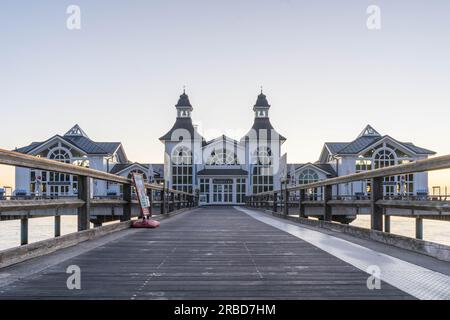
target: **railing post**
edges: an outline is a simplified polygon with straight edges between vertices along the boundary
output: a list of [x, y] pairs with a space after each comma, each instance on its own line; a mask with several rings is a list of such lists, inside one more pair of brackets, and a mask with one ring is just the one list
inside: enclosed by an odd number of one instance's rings
[[389, 233], [390, 233], [390, 216], [388, 215], [384, 215], [384, 232]]
[[278, 209], [277, 206], [278, 206], [277, 202], [278, 194], [279, 193], [275, 192], [273, 194], [273, 212], [275, 212], [276, 213]]
[[305, 201], [305, 189], [300, 189], [299, 192], [299, 216], [303, 218], [306, 218], [305, 209], [305, 204], [304, 206], [303, 201]]
[[383, 211], [381, 207], [376, 204], [377, 201], [383, 199], [383, 178], [379, 177], [377, 178], [372, 178], [371, 181], [371, 229], [375, 230], [382, 231], [383, 225]]
[[165, 188], [163, 188], [160, 193], [161, 197], [160, 210], [160, 214], [165, 214]]
[[423, 238], [423, 218], [419, 217], [418, 216], [415, 220], [415, 229], [416, 239], [420, 239], [421, 241]]
[[286, 188], [284, 191], [284, 212], [283, 210], [284, 215], [288, 215], [289, 213], [289, 206], [288, 208], [289, 200], [289, 192]]
[[150, 189], [148, 191], [147, 189], [147, 193], [149, 198], [150, 207], [149, 205], [149, 214], [151, 218], [153, 211], [153, 191], [154, 190]]
[[123, 215], [122, 215], [120, 220], [123, 221], [127, 221], [131, 220], [131, 216], [132, 198], [132, 189], [131, 184], [128, 183], [123, 185], [123, 200], [127, 202], [124, 204], [123, 211]]
[[61, 235], [61, 216], [60, 216], [57, 211], [56, 214], [54, 218], [54, 237], [60, 237]]
[[78, 196], [84, 203], [78, 210], [78, 231], [88, 230], [90, 227], [90, 220], [91, 194], [90, 189], [91, 187], [90, 182], [90, 178], [86, 176], [78, 176]]
[[332, 221], [332, 209], [328, 202], [332, 199], [332, 185], [325, 185], [323, 188], [323, 192], [324, 212], [324, 221]]
[[28, 217], [22, 217], [21, 220], [21, 245], [27, 245], [28, 243]]
[[174, 192], [171, 192], [170, 195], [171, 204], [170, 205], [169, 212], [172, 211], [176, 210], [175, 209], [175, 196]]

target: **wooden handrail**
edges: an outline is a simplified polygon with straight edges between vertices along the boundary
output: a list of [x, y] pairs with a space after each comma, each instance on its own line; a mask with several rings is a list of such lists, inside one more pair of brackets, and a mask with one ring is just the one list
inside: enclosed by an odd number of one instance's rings
[[[411, 162], [406, 164], [396, 165], [378, 169], [343, 176], [334, 178], [327, 179], [316, 182], [287, 188], [288, 192], [322, 187], [330, 185], [334, 185], [377, 178], [399, 175], [446, 169], [450, 169], [450, 155], [443, 156]], [[253, 195], [255, 196], [274, 194], [274, 192], [281, 192], [286, 189], [281, 190], [269, 191]]]
[[[116, 175], [92, 169], [56, 161], [45, 158], [41, 158], [12, 151], [0, 149], [0, 164], [26, 168], [42, 170], [62, 173], [79, 176], [86, 176], [90, 178], [112, 182], [122, 184], [131, 184], [132, 182], [130, 179]], [[181, 191], [170, 189], [164, 189], [162, 185], [146, 183], [145, 187], [149, 189], [159, 191], [164, 190], [169, 193], [174, 192], [172, 193], [191, 195], [191, 194]]]

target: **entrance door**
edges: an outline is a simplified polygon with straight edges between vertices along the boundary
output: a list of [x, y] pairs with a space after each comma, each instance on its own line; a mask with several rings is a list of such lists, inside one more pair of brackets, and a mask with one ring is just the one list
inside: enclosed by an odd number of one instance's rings
[[219, 204], [232, 203], [233, 201], [233, 185], [231, 184], [213, 184], [213, 203]]

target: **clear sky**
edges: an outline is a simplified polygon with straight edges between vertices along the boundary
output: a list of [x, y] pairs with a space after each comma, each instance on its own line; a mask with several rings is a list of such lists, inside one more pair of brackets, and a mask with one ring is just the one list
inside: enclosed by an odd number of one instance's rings
[[[130, 160], [145, 162], [163, 162], [163, 147], [157, 139], [171, 127], [175, 119], [175, 104], [184, 84], [194, 107], [193, 120], [202, 126], [206, 139], [225, 133], [237, 139], [251, 127], [253, 119], [252, 109], [261, 84], [272, 106], [270, 115], [272, 123], [279, 132], [288, 138], [284, 148], [290, 162], [316, 161], [325, 141], [351, 141], [369, 123], [381, 133], [434, 150], [440, 155], [449, 154], [450, 84], [450, 0], [407, 1], [323, 0], [306, 1], [284, 0], [171, 1], [103, 0], [40, 1], [0, 0], [0, 148], [11, 149], [46, 139], [57, 133], [63, 134], [77, 122], [94, 141], [122, 141]], [[71, 3], [81, 7], [81, 30], [68, 30], [66, 9]], [[366, 8], [373, 3], [381, 8], [381, 30], [368, 30]], [[11, 171], [3, 168], [0, 172], [0, 185], [12, 184]], [[432, 184], [450, 184], [450, 173], [439, 179], [432, 174]]]

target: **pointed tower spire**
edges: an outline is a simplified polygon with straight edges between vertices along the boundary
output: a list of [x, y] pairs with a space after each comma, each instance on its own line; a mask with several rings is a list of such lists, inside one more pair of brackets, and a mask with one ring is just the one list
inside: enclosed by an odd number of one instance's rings
[[262, 85], [261, 88], [261, 93], [258, 95], [257, 100], [255, 104], [253, 109], [255, 112], [255, 118], [267, 118], [268, 116], [268, 111], [270, 107], [269, 103], [268, 103], [266, 95], [263, 94]]
[[64, 136], [81, 136], [86, 137], [88, 138], [87, 134], [84, 132], [78, 124], [75, 124], [69, 131], [64, 134]]
[[177, 103], [175, 106], [177, 109], [177, 117], [180, 118], [190, 118], [190, 114], [193, 110], [193, 108], [189, 100], [189, 98], [185, 90], [185, 86], [183, 86], [183, 93], [181, 94]]
[[361, 133], [359, 134], [358, 138], [361, 137], [374, 137], [381, 136], [371, 125], [367, 125]]

